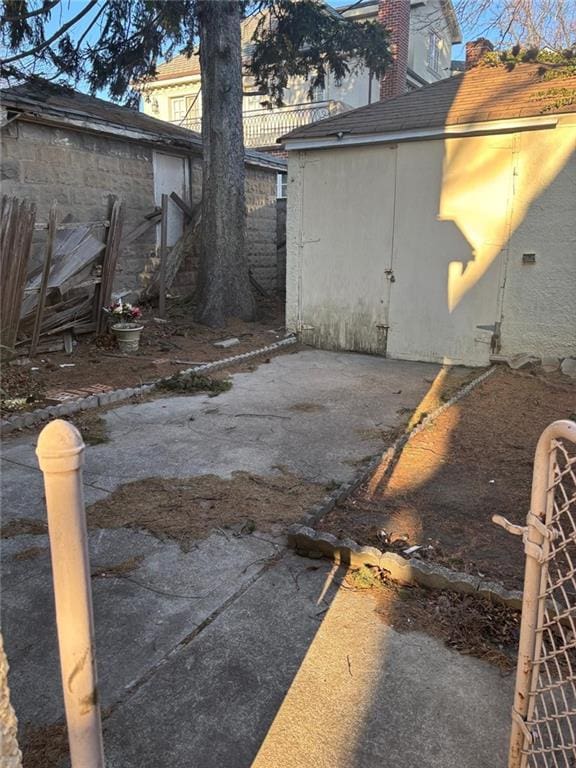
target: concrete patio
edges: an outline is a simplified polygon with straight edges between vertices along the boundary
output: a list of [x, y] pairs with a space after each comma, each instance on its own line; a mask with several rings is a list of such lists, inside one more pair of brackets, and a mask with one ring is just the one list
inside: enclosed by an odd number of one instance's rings
[[[101, 699], [105, 714], [105, 742], [108, 768], [197, 766], [203, 768], [356, 767], [400, 763], [407, 768], [492, 768], [505, 763], [512, 681], [487, 664], [447, 650], [440, 642], [419, 633], [399, 634], [376, 613], [370, 597], [343, 590], [330, 562], [305, 560], [285, 551], [283, 538], [260, 532], [239, 538], [216, 532], [187, 552], [142, 530], [109, 529], [90, 531], [91, 568], [103, 570], [137, 555], [142, 561], [129, 575], [93, 577]], [[122, 483], [151, 476], [188, 477], [209, 472], [226, 478], [237, 469], [270, 476], [280, 465], [311, 482], [343, 482], [353, 477], [355, 462], [380, 449], [374, 430], [389, 430], [404, 420], [399, 410], [416, 407], [439, 369], [431, 365], [391, 361], [367, 356], [307, 351], [272, 359], [252, 373], [235, 374], [231, 391], [219, 396], [168, 397], [118, 408], [105, 414], [111, 441], [87, 449], [84, 478], [87, 504], [105, 496]], [[63, 717], [46, 536], [18, 535], [3, 541], [2, 629], [11, 669], [12, 698], [21, 724], [46, 725]], [[16, 518], [45, 519], [41, 478], [34, 453], [35, 435], [7, 439], [2, 449], [3, 523]], [[17, 556], [38, 547], [34, 557]]]

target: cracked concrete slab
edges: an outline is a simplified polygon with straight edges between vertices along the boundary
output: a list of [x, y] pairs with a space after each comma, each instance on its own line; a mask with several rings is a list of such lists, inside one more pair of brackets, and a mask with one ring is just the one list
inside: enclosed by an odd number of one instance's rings
[[[133, 683], [146, 674], [203, 622], [252, 579], [269, 559], [277, 555], [280, 546], [276, 541], [254, 536], [230, 540], [216, 533], [185, 553], [174, 543], [161, 542], [147, 533], [120, 529], [89, 532], [91, 571], [107, 573], [105, 569], [135, 557], [142, 558], [138, 568], [119, 577], [103, 575], [92, 579], [93, 598], [102, 706], [106, 707], [118, 700]], [[46, 536], [19, 536], [3, 541], [2, 608], [5, 645], [11, 668], [12, 700], [21, 722], [52, 723], [63, 716], [48, 541]], [[47, 548], [31, 557], [19, 559], [17, 554], [32, 548]]]
[[263, 573], [238, 599], [111, 714], [104, 727], [108, 768], [169, 766], [173, 768], [195, 765], [205, 768], [372, 768], [377, 765], [401, 765], [405, 768], [492, 768], [505, 763], [513, 682], [488, 665], [445, 648], [440, 642], [419, 633], [399, 634], [376, 613], [370, 597], [337, 587], [331, 566], [287, 555], [276, 567]]
[[[93, 579], [98, 661], [105, 717], [105, 737], [108, 768], [200, 766], [204, 768], [367, 767], [397, 761], [407, 768], [492, 768], [504, 760], [512, 682], [487, 665], [458, 655], [422, 634], [399, 635], [375, 614], [368, 599], [340, 590], [330, 576], [330, 565], [281, 553], [282, 542], [259, 533], [239, 539], [215, 533], [188, 552], [139, 530], [92, 530], [89, 535], [93, 571], [103, 574]], [[350, 480], [355, 470], [354, 463], [381, 448], [374, 431], [396, 427], [427, 391], [438, 366], [316, 351], [274, 358], [251, 373], [235, 375], [232, 390], [220, 396], [169, 397], [107, 411], [110, 442], [87, 448], [84, 478], [87, 503], [103, 497], [121, 483], [152, 476], [181, 477], [210, 473], [228, 477], [235, 469], [266, 475], [280, 465], [304, 478], [320, 482]], [[52, 601], [50, 562], [46, 536], [17, 536], [3, 542], [2, 627], [11, 670], [12, 698], [21, 723], [48, 724], [63, 717]], [[26, 516], [45, 520], [42, 479], [36, 463], [33, 434], [6, 439], [2, 448], [3, 521]], [[120, 577], [106, 570], [138, 555], [142, 558], [133, 570]]]
[[[431, 364], [396, 361], [375, 357], [310, 350], [274, 358], [253, 372], [234, 374], [232, 389], [214, 398], [204, 395], [169, 397], [119, 407], [104, 414], [110, 438], [108, 443], [91, 447], [87, 452], [84, 479], [91, 486], [112, 491], [119, 484], [156, 475], [180, 477], [213, 473], [226, 478], [238, 469], [262, 475], [272, 472], [275, 465], [281, 465], [305, 479], [316, 482], [347, 481], [354, 475], [354, 462], [378, 451], [383, 444], [371, 432], [393, 428], [405, 419], [400, 409], [413, 409], [429, 388], [429, 381], [439, 369]], [[37, 467], [30, 438], [7, 440], [1, 455], [24, 466]]]

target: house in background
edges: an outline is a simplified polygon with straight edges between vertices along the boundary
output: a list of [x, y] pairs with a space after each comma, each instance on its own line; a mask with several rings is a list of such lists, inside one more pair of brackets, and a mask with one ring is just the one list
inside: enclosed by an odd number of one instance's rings
[[[192, 207], [200, 201], [202, 178], [202, 141], [199, 135], [183, 128], [168, 124], [136, 111], [50, 83], [34, 83], [0, 91], [1, 163], [2, 193], [35, 202], [39, 221], [46, 221], [52, 201], [58, 201], [60, 217], [79, 222], [107, 219], [110, 194], [124, 202], [124, 233], [133, 230], [160, 204], [162, 195], [175, 192]], [[284, 289], [284, 260], [279, 261], [279, 237], [277, 233], [277, 175], [286, 169], [286, 161], [267, 154], [246, 150], [247, 255], [255, 278], [266, 290]], [[137, 293], [144, 287], [157, 262], [159, 235], [152, 227], [136, 241], [121, 249], [115, 287]], [[196, 285], [197, 253], [185, 260], [174, 286], [183, 293], [191, 293]], [[177, 206], [170, 203], [168, 213], [168, 246], [173, 246], [183, 232], [183, 215]]]
[[[323, 91], [316, 94], [313, 101], [308, 100], [308, 85], [303, 79], [293, 79], [285, 93], [285, 107], [270, 109], [263, 105], [263, 97], [259, 94], [244, 96], [244, 133], [246, 147], [278, 151], [277, 139], [288, 131], [355, 108], [414, 89], [450, 76], [452, 44], [461, 41], [460, 29], [450, 0], [366, 0], [346, 7], [335, 9], [326, 4], [327, 11], [354, 20], [377, 20], [390, 30], [390, 42], [395, 55], [394, 62], [382, 82], [378, 82], [367, 70], [353, 71], [339, 86], [329, 77]], [[180, 55], [159, 66], [156, 77], [141, 87], [143, 111], [150, 115], [197, 131], [201, 131], [201, 77], [199, 57]], [[258, 17], [250, 17], [242, 24], [243, 57], [248, 60]], [[254, 91], [250, 76], [245, 76], [245, 92]]]
[[297, 332], [304, 342], [323, 348], [372, 353], [401, 359], [483, 366], [499, 355], [570, 356], [576, 352], [576, 76], [539, 64], [520, 64], [510, 71], [504, 67], [482, 65], [413, 92], [355, 110], [297, 130], [284, 137], [288, 158], [287, 282], [287, 327]]

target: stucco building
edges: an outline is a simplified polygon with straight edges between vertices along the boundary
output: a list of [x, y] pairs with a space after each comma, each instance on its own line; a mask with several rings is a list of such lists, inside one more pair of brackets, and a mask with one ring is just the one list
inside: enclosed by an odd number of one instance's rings
[[[452, 45], [461, 41], [461, 34], [451, 0], [365, 0], [335, 9], [326, 4], [327, 12], [360, 21], [378, 21], [390, 31], [390, 42], [395, 55], [394, 62], [385, 78], [380, 83], [366, 69], [353, 69], [340, 85], [329, 76], [323, 91], [316, 94], [312, 103], [308, 97], [308, 82], [292, 78], [284, 95], [285, 107], [269, 109], [264, 107], [261, 95], [245, 95], [243, 108], [245, 142], [247, 146], [264, 149], [277, 148], [276, 139], [291, 129], [420, 87], [451, 75]], [[161, 119], [199, 131], [201, 127], [201, 77], [199, 57], [180, 55], [159, 66], [156, 77], [141, 88], [143, 112]], [[244, 57], [248, 60], [258, 16], [252, 16], [243, 23], [242, 40]], [[253, 91], [250, 77], [246, 75], [244, 91]]]
[[576, 77], [539, 64], [521, 64], [512, 69], [483, 65], [416, 91], [299, 129], [283, 138], [289, 155], [287, 247], [287, 324], [308, 343], [324, 348], [360, 351], [404, 359], [484, 366], [495, 356], [518, 354], [569, 356], [576, 352]]
[[[31, 201], [37, 205], [37, 221], [46, 221], [52, 201], [58, 202], [60, 218], [78, 222], [106, 220], [110, 194], [124, 202], [124, 233], [133, 230], [160, 204], [162, 194], [176, 193], [192, 207], [201, 200], [202, 142], [199, 135], [187, 129], [168, 124], [141, 113], [65, 88], [40, 83], [20, 86], [0, 91], [2, 152], [0, 166], [3, 193]], [[284, 264], [278, 261], [277, 206], [277, 174], [285, 170], [287, 164], [282, 159], [252, 151], [246, 151], [247, 253], [254, 277], [266, 289], [273, 290], [284, 287]], [[137, 292], [144, 287], [157, 262], [159, 232], [152, 227], [136, 241], [121, 249], [116, 278], [116, 288]], [[191, 292], [195, 286], [196, 256], [192, 254], [182, 267], [175, 284], [181, 292]], [[183, 215], [176, 205], [170, 204], [168, 215], [168, 247], [173, 246], [183, 232]]]

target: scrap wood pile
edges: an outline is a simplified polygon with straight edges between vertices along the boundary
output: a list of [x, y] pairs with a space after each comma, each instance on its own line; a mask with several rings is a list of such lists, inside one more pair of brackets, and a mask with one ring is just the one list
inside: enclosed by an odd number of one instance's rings
[[[37, 223], [35, 206], [17, 199], [4, 196], [1, 203], [0, 226], [0, 259], [2, 308], [0, 318], [0, 327], [4, 351], [17, 355], [62, 349], [70, 335], [102, 330], [105, 323], [104, 306], [110, 302], [114, 275], [121, 237], [122, 207], [117, 199], [112, 203], [110, 219], [84, 223], [66, 221], [58, 222], [58, 212], [55, 204], [51, 209], [47, 223]], [[34, 235], [38, 232], [47, 233], [41, 263], [37, 268], [29, 268]]]
[[[120, 249], [128, 246], [153, 227], [160, 226], [161, 236], [160, 263], [144, 293], [146, 300], [159, 296], [161, 317], [164, 307], [159, 295], [164, 296], [173, 283], [186, 253], [197, 239], [202, 206], [191, 207], [174, 192], [170, 196], [163, 195], [162, 206], [145, 216], [143, 221], [131, 231], [122, 235], [122, 204], [117, 200], [112, 200], [109, 219], [84, 223], [70, 221], [68, 217], [59, 222], [57, 205], [52, 206], [47, 223], [37, 223], [35, 205], [7, 196], [2, 197], [0, 223], [0, 271], [2, 275], [0, 327], [3, 351], [16, 356], [63, 350], [71, 343], [72, 335], [104, 331], [107, 323], [106, 307], [111, 302], [114, 277]], [[183, 235], [171, 249], [166, 248], [167, 219], [169, 200], [184, 216], [185, 225]], [[30, 263], [37, 233], [45, 234], [40, 265], [33, 269]]]

